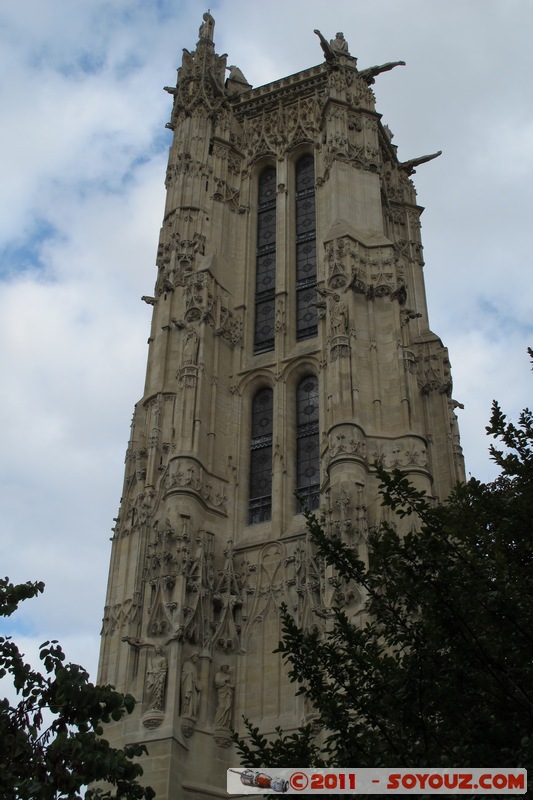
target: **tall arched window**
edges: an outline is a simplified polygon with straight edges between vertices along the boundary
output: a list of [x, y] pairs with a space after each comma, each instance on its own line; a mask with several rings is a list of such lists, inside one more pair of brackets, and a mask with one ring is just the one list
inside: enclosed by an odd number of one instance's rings
[[299, 383], [297, 390], [296, 427], [297, 437], [297, 478], [298, 512], [304, 508], [315, 509], [319, 507], [320, 493], [320, 460], [319, 437], [319, 410], [318, 379], [314, 376], [308, 376]]
[[314, 158], [311, 153], [300, 158], [296, 164], [296, 308], [296, 336], [298, 340], [316, 336], [317, 331], [316, 288], [317, 282], [316, 259], [316, 223]]
[[273, 393], [271, 389], [265, 388], [258, 391], [254, 397], [252, 405], [251, 446], [249, 490], [249, 525], [271, 520], [272, 496], [272, 444], [273, 422]]
[[276, 257], [276, 171], [274, 167], [266, 167], [259, 177], [256, 258], [254, 352], [261, 352], [270, 350], [274, 348], [275, 325], [275, 279]]

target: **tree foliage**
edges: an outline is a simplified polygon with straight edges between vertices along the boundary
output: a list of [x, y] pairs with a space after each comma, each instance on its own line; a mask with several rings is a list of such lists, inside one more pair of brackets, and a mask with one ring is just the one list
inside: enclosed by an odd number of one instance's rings
[[[15, 706], [6, 698], [0, 700], [0, 798], [23, 800], [57, 800], [61, 798], [77, 800], [84, 785], [101, 780], [112, 785], [114, 790], [87, 789], [85, 798], [110, 797], [131, 800], [154, 797], [153, 791], [140, 785], [136, 779], [143, 773], [140, 765], [131, 760], [145, 752], [144, 746], [130, 745], [121, 750], [114, 749], [102, 736], [102, 724], [115, 720], [132, 711], [135, 702], [133, 697], [116, 692], [111, 686], [95, 686], [90, 682], [88, 673], [78, 665], [65, 662], [65, 655], [56, 640], [41, 644], [39, 655], [43, 666], [43, 675], [28, 665], [11, 637], [0, 637], [0, 678], [10, 674], [19, 700]], [[35, 596], [44, 590], [44, 583], [13, 584], [6, 578], [0, 580], [0, 616], [10, 616], [21, 601]]]
[[[456, 488], [445, 504], [435, 505], [430, 498], [414, 489], [400, 470], [389, 474], [376, 465], [381, 482], [382, 502], [410, 524], [384, 524], [369, 537], [369, 566], [339, 539], [327, 537], [314, 515], [307, 515], [307, 524], [318, 554], [334, 567], [340, 583], [356, 580], [366, 593], [368, 617], [364, 627], [354, 627], [340, 607], [335, 609], [332, 631], [324, 635], [300, 630], [286, 608], [283, 613], [283, 641], [278, 648], [290, 668], [290, 677], [315, 708], [320, 730], [315, 736], [309, 727], [289, 736], [278, 731], [278, 738], [270, 742], [248, 723], [248, 737], [237, 744], [247, 766], [416, 767], [530, 767], [533, 763], [533, 550], [533, 414], [526, 408], [516, 424], [509, 423], [496, 402], [487, 432], [502, 445], [489, 448], [502, 474], [490, 485], [472, 479]], [[396, 527], [411, 528], [401, 536]]]

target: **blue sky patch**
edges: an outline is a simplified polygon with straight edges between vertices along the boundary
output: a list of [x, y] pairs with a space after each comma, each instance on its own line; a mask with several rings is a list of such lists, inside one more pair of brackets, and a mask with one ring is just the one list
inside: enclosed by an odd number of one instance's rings
[[45, 220], [37, 220], [34, 225], [33, 230], [24, 239], [16, 239], [6, 244], [0, 251], [0, 279], [7, 280], [25, 273], [44, 273], [47, 267], [46, 263], [43, 259], [43, 247], [47, 242], [58, 238], [59, 234], [56, 228]]

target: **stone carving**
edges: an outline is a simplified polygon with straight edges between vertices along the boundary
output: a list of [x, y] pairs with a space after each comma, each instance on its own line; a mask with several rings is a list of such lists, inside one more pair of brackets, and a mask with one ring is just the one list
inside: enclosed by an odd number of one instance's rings
[[244, 146], [247, 154], [248, 164], [253, 163], [260, 155], [271, 154], [283, 157], [287, 149], [317, 136], [320, 129], [322, 110], [324, 99], [322, 93], [318, 92], [310, 97], [295, 97], [295, 102], [284, 106], [280, 104], [266, 110], [260, 115], [251, 119], [246, 119], [243, 124], [244, 136]]
[[462, 448], [460, 443], [460, 439], [458, 423], [458, 419], [455, 410], [456, 408], [464, 409], [464, 405], [450, 398], [448, 401], [448, 406], [450, 429], [450, 436], [454, 453], [462, 457]]
[[228, 80], [233, 81], [237, 83], [243, 84], [247, 87], [251, 87], [249, 83], [242, 72], [236, 65], [231, 65], [226, 68], [229, 72]]
[[329, 302], [329, 326], [328, 341], [330, 345], [330, 360], [334, 361], [338, 358], [350, 357], [350, 344], [348, 334], [348, 307], [346, 302], [342, 300], [339, 294], [327, 289], [317, 289], [318, 293], [324, 297], [330, 297]]
[[133, 454], [135, 461], [135, 474], [137, 481], [143, 481], [146, 475], [146, 466], [147, 450], [144, 448], [136, 450]]
[[223, 106], [225, 101], [224, 85], [227, 55], [219, 56], [214, 53], [213, 38], [215, 22], [210, 13], [206, 12], [203, 16], [203, 21], [199, 29], [199, 39], [195, 52], [183, 49], [182, 65], [178, 72], [178, 80], [176, 88], [166, 87], [167, 91], [173, 95], [174, 103], [170, 122], [166, 124], [172, 131], [188, 116], [197, 116], [211, 112], [215, 117]]
[[337, 32], [335, 38], [330, 40], [329, 43], [318, 29], [315, 29], [314, 32], [318, 37], [323, 51], [326, 62], [334, 69], [338, 69], [337, 56], [340, 55], [349, 55], [348, 44], [342, 32]]
[[214, 625], [211, 600], [214, 585], [213, 562], [213, 535], [205, 531], [198, 531], [194, 537], [195, 549], [191, 549], [190, 518], [183, 515], [180, 519], [180, 531], [175, 533], [168, 520], [161, 525], [158, 521], [154, 526], [154, 536], [147, 548], [146, 566], [143, 572], [143, 580], [150, 588], [150, 604], [147, 610], [148, 614], [147, 629], [152, 636], [166, 636], [166, 642], [187, 640], [209, 647]]
[[214, 736], [215, 743], [220, 747], [227, 748], [231, 747], [232, 741], [231, 737], [227, 734], [223, 732], [217, 731]]
[[295, 593], [295, 600], [293, 604], [293, 610], [299, 626], [308, 633], [317, 632], [323, 630], [323, 622], [330, 614], [329, 609], [326, 608], [324, 591], [325, 585], [324, 561], [316, 556], [309, 532], [306, 532], [305, 541], [300, 540], [296, 545], [293, 556], [286, 559], [286, 565], [292, 562], [294, 566], [294, 577], [287, 582], [289, 593], [291, 597]]
[[382, 186], [388, 202], [395, 203], [402, 203], [416, 204], [416, 192], [412, 181], [408, 176], [409, 170], [402, 170], [398, 168], [393, 168], [391, 162], [387, 162], [387, 164], [383, 171], [383, 181]]
[[322, 34], [319, 29], [314, 29], [314, 33], [319, 37], [320, 44], [324, 54], [325, 60], [332, 65], [336, 63], [336, 55], [331, 46]]
[[[175, 574], [167, 574], [150, 580], [150, 585], [152, 590], [150, 604], [148, 611], [149, 615], [148, 628], [150, 635], [157, 636], [167, 635], [173, 631], [172, 621], [166, 596], [166, 592], [171, 591], [175, 583]], [[160, 566], [164, 572], [165, 572], [173, 567], [163, 561]], [[170, 559], [173, 557], [168, 553]]]
[[359, 426], [347, 424], [336, 426], [329, 434], [329, 445], [326, 458], [326, 464], [339, 460], [363, 460], [370, 468], [377, 460], [387, 468], [415, 466], [425, 467], [428, 463], [428, 458], [426, 441], [420, 437], [416, 436], [401, 437], [393, 441], [387, 441], [371, 438], [367, 440]]
[[217, 693], [217, 706], [213, 723], [216, 730], [230, 730], [232, 714], [234, 691], [235, 687], [230, 674], [230, 669], [228, 664], [223, 664], [220, 668], [215, 677], [215, 685]]
[[209, 272], [199, 272], [188, 276], [185, 281], [185, 297], [186, 309], [185, 318], [186, 322], [190, 322], [200, 320], [208, 321], [213, 324], [212, 312], [215, 294], [214, 281]]
[[193, 720], [197, 720], [199, 711], [201, 687], [198, 677], [198, 671], [197, 666], [199, 658], [198, 653], [194, 653], [183, 663], [180, 681], [181, 691], [181, 704], [180, 708], [181, 716]]
[[152, 537], [147, 546], [145, 565], [143, 572], [143, 581], [149, 588], [149, 599], [147, 629], [152, 636], [166, 636], [168, 641], [183, 638], [183, 603], [182, 598], [183, 576], [187, 571], [191, 562], [189, 528], [191, 519], [181, 516], [179, 522], [179, 529], [175, 531], [168, 518], [162, 523], [160, 519], [154, 523]]
[[122, 605], [121, 624], [122, 628], [128, 627], [136, 625], [141, 607], [141, 592], [134, 592], [132, 598], [127, 598]]
[[116, 630], [127, 628], [137, 623], [138, 617], [140, 610], [140, 592], [134, 592], [132, 597], [128, 598], [121, 603], [115, 603], [110, 606], [105, 606], [102, 624], [101, 635], [106, 635], [113, 634]]
[[104, 608], [104, 612], [102, 620], [102, 625], [100, 633], [101, 636], [105, 636], [112, 632], [111, 627], [110, 610], [110, 606], [106, 605]]
[[199, 337], [198, 328], [194, 323], [203, 322], [214, 328], [214, 335], [223, 337], [231, 346], [242, 342], [242, 315], [234, 313], [230, 307], [229, 295], [214, 279], [209, 271], [197, 273], [190, 273], [184, 277], [182, 284], [185, 288], [185, 320], [172, 317], [172, 322], [179, 331], [184, 331], [184, 338], [182, 348], [182, 368], [177, 374], [178, 379], [182, 379], [186, 375], [190, 374], [197, 377], [198, 370], [184, 370], [185, 367], [197, 366], [200, 370], [203, 365], [198, 362], [198, 349]]
[[214, 19], [208, 11], [203, 14], [203, 21], [200, 26], [199, 31], [199, 38], [211, 42], [213, 42], [214, 31], [215, 23]]
[[160, 242], [156, 261], [159, 271], [155, 289], [155, 293], [158, 297], [163, 293], [173, 292], [177, 287], [186, 285], [190, 275], [196, 268], [198, 256], [205, 256], [205, 237], [196, 232], [192, 233], [192, 238], [188, 239], [184, 238], [177, 231], [171, 234], [165, 233], [169, 240]]
[[350, 350], [351, 350], [349, 342], [348, 337], [339, 337], [332, 343], [330, 351], [330, 359], [332, 362], [336, 361], [340, 358], [350, 358]]
[[361, 114], [357, 112], [352, 112], [348, 111], [346, 118], [347, 123], [347, 127], [349, 131], [362, 132], [364, 129], [363, 122], [363, 118]]
[[206, 166], [203, 162], [193, 159], [189, 152], [175, 154], [168, 164], [165, 177], [165, 187], [169, 189], [181, 175], [193, 176], [201, 180], [208, 180], [212, 174], [211, 168]]
[[410, 350], [404, 348], [403, 354], [403, 358], [404, 368], [408, 373], [412, 374], [416, 374], [416, 358], [414, 353]]
[[434, 367], [430, 365], [429, 369], [425, 370], [422, 378], [419, 383], [422, 394], [427, 395], [435, 391], [449, 394], [451, 391], [451, 383], [440, 375]]
[[319, 291], [324, 295], [329, 294], [335, 298], [335, 290], [347, 287], [351, 288], [356, 294], [363, 294], [370, 300], [376, 297], [388, 296], [405, 303], [405, 283], [404, 270], [400, 262], [400, 255], [393, 246], [368, 249], [348, 235], [325, 243], [325, 259], [327, 270], [327, 284], [330, 289]]
[[450, 366], [447, 349], [443, 347], [441, 341], [435, 338], [425, 342], [418, 347], [417, 355], [418, 373], [417, 379], [420, 390], [423, 395], [429, 395], [434, 392], [445, 394], [451, 397], [452, 387], [453, 386], [451, 377]]
[[417, 437], [406, 437], [393, 442], [380, 443], [375, 441], [369, 446], [369, 461], [371, 464], [378, 461], [387, 469], [393, 469], [397, 467], [403, 467], [416, 466], [425, 467], [428, 463], [427, 449], [423, 440]]
[[248, 565], [248, 580], [245, 590], [250, 599], [250, 609], [247, 614], [243, 608], [243, 621], [242, 646], [246, 647], [248, 637], [255, 624], [261, 623], [272, 605], [277, 607], [288, 600], [286, 589], [287, 580], [285, 563], [286, 553], [284, 545], [280, 542], [273, 542], [264, 546], [259, 552], [257, 564]]
[[327, 143], [324, 161], [325, 168], [323, 177], [327, 178], [332, 165], [336, 161], [340, 161], [346, 163], [350, 163], [357, 168], [362, 169], [370, 169], [371, 165], [374, 161], [369, 160], [366, 155], [364, 145], [351, 142], [347, 137], [339, 133], [329, 134]]
[[[327, 132], [324, 150], [322, 182], [328, 179], [333, 162], [341, 162], [349, 164], [359, 170], [369, 170], [375, 172], [380, 172], [383, 166], [383, 159], [379, 143], [377, 132], [371, 132], [366, 122], [366, 115], [362, 112], [354, 112], [344, 105], [330, 104], [326, 108]], [[343, 70], [331, 72], [330, 80], [338, 83]], [[352, 79], [355, 73], [351, 70]], [[335, 87], [340, 91], [343, 87]]]
[[229, 152], [228, 157], [228, 170], [232, 173], [236, 175], [240, 174], [241, 170], [241, 158], [237, 155]]
[[422, 164], [430, 161], [438, 157], [442, 154], [442, 151], [438, 151], [428, 155], [426, 155], [416, 158], [410, 160], [399, 164], [399, 169], [404, 171], [407, 175], [411, 175], [415, 173], [417, 167]]
[[348, 334], [348, 310], [346, 302], [340, 298], [340, 295], [335, 294], [330, 303], [330, 333], [331, 337], [344, 336]]
[[233, 544], [230, 539], [224, 552], [226, 559], [224, 569], [219, 572], [220, 578], [213, 595], [213, 603], [219, 615], [216, 629], [213, 639], [215, 646], [227, 651], [238, 650], [240, 627], [235, 616], [242, 606], [243, 600], [241, 594], [240, 575], [235, 572], [233, 557]]
[[359, 75], [369, 86], [375, 83], [375, 77], [384, 72], [389, 71], [400, 65], [405, 66], [407, 62], [401, 61], [394, 62], [388, 62], [382, 65], [378, 65], [363, 69], [359, 73]]
[[275, 328], [276, 332], [285, 332], [285, 301], [283, 297], [279, 297], [276, 304], [275, 323]]
[[416, 464], [424, 467], [427, 463], [427, 452], [425, 448], [413, 449], [405, 449], [405, 443], [402, 448], [402, 441], [388, 445], [383, 445], [380, 456], [380, 461], [386, 469], [392, 469], [398, 466], [407, 466]]
[[337, 53], [345, 54], [349, 54], [348, 44], [344, 36], [343, 32], [337, 32], [334, 39], [330, 39], [330, 45], [333, 51]]
[[[322, 511], [322, 520], [328, 534], [340, 538], [351, 548], [366, 544], [368, 533], [368, 527], [367, 510], [363, 484], [343, 480], [336, 484], [327, 492], [325, 506]], [[331, 571], [328, 581], [328, 590], [326, 598], [326, 604], [329, 608], [334, 602], [334, 590], [337, 583]]]
[[143, 725], [147, 728], [156, 728], [161, 724], [164, 718], [164, 708], [168, 663], [162, 646], [151, 641], [125, 635], [121, 640], [136, 650], [144, 648], [154, 648], [154, 654], [149, 662], [145, 679], [145, 703], [147, 707], [142, 719]]
[[214, 585], [213, 554], [213, 534], [200, 530], [195, 537], [196, 548], [190, 561], [186, 575], [186, 602], [183, 609], [183, 634], [186, 639], [205, 647], [210, 646], [212, 635], [212, 606], [210, 599]]
[[362, 439], [358, 438], [359, 436], [357, 429], [348, 429], [344, 432], [330, 434], [328, 455], [330, 460], [338, 457], [347, 455], [358, 456], [366, 460], [366, 442]]
[[230, 308], [228, 294], [223, 290], [219, 288], [217, 293], [215, 317], [215, 326], [214, 335], [223, 337], [231, 346], [242, 342], [242, 317], [236, 316]]
[[197, 364], [198, 350], [198, 335], [196, 331], [192, 326], [188, 326], [185, 332], [182, 356], [182, 362], [184, 366], [195, 365]]
[[206, 472], [199, 464], [196, 459], [183, 458], [173, 459], [169, 462], [167, 473], [164, 479], [164, 487], [167, 492], [174, 492], [178, 490], [192, 491], [198, 493], [212, 509], [215, 509], [224, 514], [227, 512], [227, 505], [228, 499], [226, 491], [226, 483]]
[[243, 576], [242, 587], [243, 607], [242, 612], [243, 628], [241, 653], [246, 649], [249, 637], [256, 625], [260, 625], [273, 609], [284, 601], [300, 627], [309, 632], [324, 630], [325, 621], [331, 615], [331, 610], [326, 601], [326, 582], [324, 561], [316, 556], [308, 533], [283, 547], [279, 544], [265, 545], [250, 561], [243, 561], [239, 569]]
[[157, 645], [148, 670], [146, 676], [146, 692], [149, 710], [163, 711], [166, 679], [168, 666], [166, 657], [162, 646]]
[[235, 213], [243, 214], [248, 210], [247, 207], [240, 204], [240, 190], [231, 186], [224, 179], [216, 179], [216, 189], [213, 195], [213, 199], [218, 202], [222, 202], [228, 206], [229, 210]]

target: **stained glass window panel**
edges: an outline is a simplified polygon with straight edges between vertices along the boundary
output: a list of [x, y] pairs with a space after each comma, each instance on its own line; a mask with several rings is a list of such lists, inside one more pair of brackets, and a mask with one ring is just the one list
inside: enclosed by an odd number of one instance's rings
[[255, 318], [254, 331], [254, 352], [263, 352], [274, 348], [275, 283], [276, 253], [276, 170], [272, 167], [268, 167], [261, 174], [259, 179], [256, 254]]
[[273, 421], [273, 394], [271, 389], [265, 388], [256, 393], [252, 405], [250, 474], [249, 483], [249, 524], [256, 524], [271, 519], [272, 495], [272, 443]]
[[303, 508], [314, 509], [318, 508], [320, 499], [320, 460], [319, 437], [319, 410], [318, 379], [314, 376], [308, 376], [301, 381], [297, 389], [296, 421], [297, 425], [297, 478], [298, 510], [302, 512]]
[[309, 338], [317, 334], [316, 289], [317, 280], [316, 263], [316, 221], [314, 171], [314, 157], [309, 154], [300, 158], [296, 165], [296, 317], [297, 321], [296, 328], [297, 339]]

